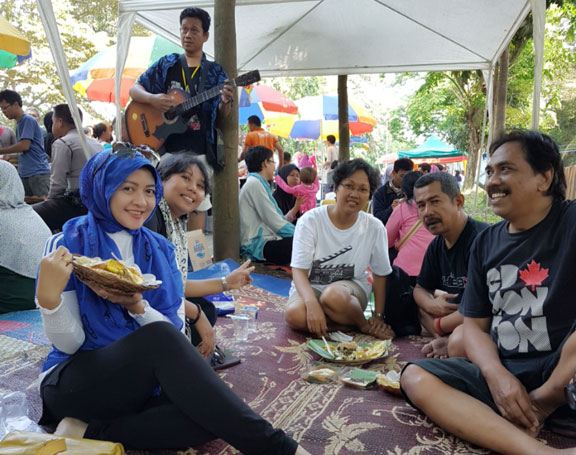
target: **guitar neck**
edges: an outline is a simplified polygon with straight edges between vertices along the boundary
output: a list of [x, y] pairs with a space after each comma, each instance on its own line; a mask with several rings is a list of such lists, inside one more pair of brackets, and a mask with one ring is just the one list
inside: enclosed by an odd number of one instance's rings
[[[193, 108], [217, 96], [220, 92], [224, 86], [224, 83], [196, 95], [190, 98], [184, 102], [179, 105], [179, 109], [184, 113]], [[231, 84], [234, 88], [234, 83], [232, 80]]]

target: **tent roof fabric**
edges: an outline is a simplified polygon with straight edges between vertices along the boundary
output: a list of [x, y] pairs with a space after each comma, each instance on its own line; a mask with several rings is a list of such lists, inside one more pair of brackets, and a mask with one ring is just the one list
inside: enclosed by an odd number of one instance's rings
[[431, 135], [423, 144], [411, 150], [398, 153], [399, 158], [444, 158], [462, 156], [463, 152], [456, 149], [454, 147], [443, 142], [437, 137], [435, 135]]
[[[248, 0], [236, 0], [236, 22], [239, 72], [258, 69], [263, 76], [281, 76], [380, 73], [388, 72], [487, 69], [498, 57], [530, 10], [530, 0], [409, 0]], [[180, 43], [178, 24], [180, 11], [186, 7], [197, 6], [206, 9], [213, 18], [214, 12], [214, 0], [174, 0], [168, 3], [161, 0], [120, 0], [119, 6], [120, 14], [135, 14], [135, 21], [176, 43]], [[214, 55], [213, 26], [205, 50], [211, 59]]]

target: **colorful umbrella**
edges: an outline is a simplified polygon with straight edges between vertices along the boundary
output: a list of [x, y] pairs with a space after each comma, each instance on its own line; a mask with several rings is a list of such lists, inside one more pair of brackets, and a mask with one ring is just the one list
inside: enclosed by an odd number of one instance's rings
[[[90, 100], [115, 103], [114, 83], [116, 59], [116, 44], [98, 53], [71, 74], [71, 81], [75, 90]], [[182, 48], [157, 35], [156, 37], [132, 37], [124, 69], [122, 75], [120, 105], [125, 106], [129, 99], [129, 90], [138, 77], [154, 62], [161, 57], [170, 53], [183, 53]]]
[[0, 67], [5, 68], [11, 68], [25, 60], [31, 56], [30, 42], [20, 31], [10, 24], [7, 20], [0, 16]]
[[244, 87], [241, 90], [239, 104], [239, 124], [246, 124], [248, 117], [254, 115], [258, 116], [261, 120], [271, 117], [275, 117], [278, 113], [291, 114], [297, 114], [298, 108], [294, 102], [285, 95], [273, 88], [265, 85], [252, 85], [254, 86]]
[[[299, 118], [283, 118], [276, 122], [269, 130], [278, 136], [314, 140], [324, 139], [331, 134], [338, 137], [338, 96], [319, 95], [303, 98], [295, 102], [299, 110]], [[348, 108], [348, 117], [351, 136], [358, 136], [372, 131], [377, 122], [367, 111], [356, 103], [350, 102]]]

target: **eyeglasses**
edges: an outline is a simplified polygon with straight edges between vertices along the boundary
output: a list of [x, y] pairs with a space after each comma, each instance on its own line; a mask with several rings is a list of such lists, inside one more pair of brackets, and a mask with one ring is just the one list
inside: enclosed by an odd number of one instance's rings
[[274, 163], [275, 165], [275, 163], [274, 159], [267, 159], [266, 161], [269, 163]]
[[0, 110], [4, 112], [5, 111], [10, 107], [13, 105], [11, 104], [5, 104], [7, 105], [0, 106]]
[[155, 168], [161, 159], [156, 152], [151, 148], [145, 145], [140, 145], [136, 146], [128, 142], [117, 141], [112, 146], [112, 151], [92, 173], [92, 179], [101, 170], [109, 158], [113, 155], [120, 159], [130, 158], [134, 158], [137, 152], [141, 153]]

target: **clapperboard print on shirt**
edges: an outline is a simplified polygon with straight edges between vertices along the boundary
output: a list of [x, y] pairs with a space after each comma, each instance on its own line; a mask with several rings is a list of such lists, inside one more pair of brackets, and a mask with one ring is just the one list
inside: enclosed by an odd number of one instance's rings
[[322, 264], [332, 260], [352, 249], [351, 244], [335, 253], [313, 261], [309, 275], [309, 280], [311, 284], [315, 284], [326, 285], [337, 281], [346, 280], [352, 280], [354, 277], [354, 264], [338, 264], [322, 265]]

